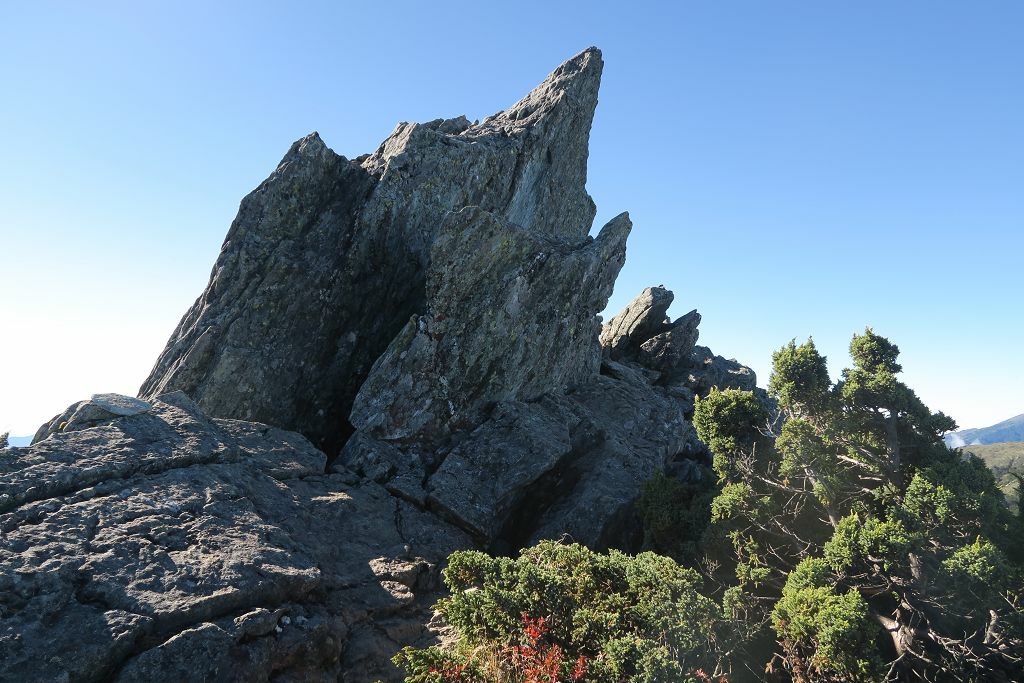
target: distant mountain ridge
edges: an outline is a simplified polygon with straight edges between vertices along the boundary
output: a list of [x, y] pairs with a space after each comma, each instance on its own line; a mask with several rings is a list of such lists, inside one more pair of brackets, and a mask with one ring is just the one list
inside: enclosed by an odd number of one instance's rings
[[987, 427], [966, 429], [945, 435], [945, 440], [948, 446], [953, 447], [1024, 441], [1024, 413]]
[[979, 445], [967, 445], [964, 450], [977, 456], [989, 467], [996, 479], [999, 487], [1004, 493], [1011, 508], [1016, 508], [1018, 504], [1018, 483], [1017, 476], [1024, 476], [1024, 442], [1003, 442], [995, 444]]

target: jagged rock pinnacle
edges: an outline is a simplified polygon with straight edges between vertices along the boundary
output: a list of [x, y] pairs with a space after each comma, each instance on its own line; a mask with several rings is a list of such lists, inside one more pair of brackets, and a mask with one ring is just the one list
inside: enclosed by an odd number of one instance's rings
[[347, 419], [352, 401], [372, 365], [413, 314], [424, 312], [426, 271], [434, 238], [448, 213], [474, 205], [534, 233], [577, 245], [587, 238], [596, 209], [585, 189], [589, 134], [603, 66], [599, 51], [591, 48], [570, 59], [515, 105], [474, 127], [463, 117], [420, 124], [400, 124], [375, 153], [357, 163], [332, 152], [315, 133], [295, 143], [269, 178], [244, 199], [224, 243], [207, 288], [183, 318], [139, 392], [146, 399], [171, 390], [184, 390], [210, 415], [258, 421], [299, 431], [329, 452], [337, 452], [351, 431]]

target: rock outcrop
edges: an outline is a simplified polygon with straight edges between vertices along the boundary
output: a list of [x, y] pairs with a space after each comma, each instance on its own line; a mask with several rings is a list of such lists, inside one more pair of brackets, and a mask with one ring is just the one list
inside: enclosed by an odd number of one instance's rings
[[429, 609], [439, 589], [438, 569], [452, 550], [472, 547], [511, 553], [542, 538], [569, 538], [596, 548], [638, 549], [641, 533], [634, 508], [646, 482], [658, 473], [698, 478], [707, 455], [689, 420], [695, 397], [715, 386], [753, 388], [754, 373], [697, 345], [700, 317], [695, 310], [671, 321], [672, 292], [651, 287], [602, 328], [600, 318], [624, 259], [631, 222], [623, 213], [590, 238], [595, 207], [585, 190], [588, 137], [601, 73], [601, 53], [591, 48], [565, 63], [518, 104], [478, 124], [461, 117], [399, 126], [375, 153], [351, 161], [332, 152], [315, 133], [295, 143], [270, 177], [242, 201], [205, 291], [182, 319], [136, 399], [104, 394], [75, 404], [40, 428], [31, 447], [0, 457], [0, 680], [83, 681], [278, 680], [398, 681], [389, 659], [401, 646], [430, 641]]
[[351, 431], [346, 421], [355, 396], [371, 368], [413, 314], [423, 313], [426, 276], [435, 239], [451, 212], [472, 205], [534, 235], [576, 246], [586, 239], [596, 209], [585, 189], [588, 140], [603, 66], [599, 51], [592, 48], [563, 64], [531, 93], [507, 110], [474, 125], [463, 117], [420, 124], [402, 123], [374, 154], [351, 161], [331, 151], [315, 133], [295, 143], [272, 175], [244, 200], [224, 243], [207, 288], [181, 322], [139, 393], [145, 399], [173, 390], [183, 390], [211, 415], [262, 422], [299, 431], [329, 453], [335, 454]]
[[599, 331], [598, 313], [604, 308], [625, 257], [625, 243], [632, 224], [624, 213], [611, 221], [596, 239], [573, 244], [559, 241], [472, 206], [448, 215], [433, 246], [427, 282], [426, 314], [413, 316], [377, 361], [359, 391], [352, 412], [352, 424], [378, 438], [424, 442], [479, 424], [487, 407], [501, 401], [532, 400], [556, 389], [580, 385], [598, 374], [601, 351], [595, 342]]
[[698, 326], [702, 318], [695, 309], [673, 321], [666, 315], [674, 297], [673, 293], [660, 286], [647, 288], [602, 328], [600, 340], [607, 356], [611, 359], [634, 364], [652, 373], [651, 378], [659, 386], [668, 387], [684, 394], [691, 391], [704, 396], [712, 387], [740, 389], [752, 392], [756, 387], [756, 376], [752, 370], [735, 361], [714, 355], [708, 348], [696, 345], [699, 335]]

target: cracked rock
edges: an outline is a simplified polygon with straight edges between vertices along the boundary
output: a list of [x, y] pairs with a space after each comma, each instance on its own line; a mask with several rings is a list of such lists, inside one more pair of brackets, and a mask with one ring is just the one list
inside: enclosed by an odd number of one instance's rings
[[634, 506], [649, 479], [660, 472], [692, 480], [705, 453], [689, 421], [695, 396], [715, 386], [753, 387], [754, 373], [697, 345], [699, 313], [668, 319], [672, 292], [651, 287], [602, 328], [599, 319], [625, 257], [630, 218], [621, 213], [590, 238], [596, 208], [585, 188], [589, 136], [602, 69], [601, 52], [591, 48], [570, 59], [515, 105], [476, 124], [462, 117], [399, 125], [374, 153], [350, 160], [333, 152], [315, 132], [295, 142], [270, 176], [242, 201], [202, 294], [175, 329], [136, 398], [103, 393], [75, 404], [40, 428], [31, 447], [8, 450], [0, 460], [0, 681], [398, 681], [403, 678], [389, 660], [402, 646], [426, 646], [452, 635], [433, 616], [441, 568], [454, 550], [474, 548], [511, 553], [542, 538], [575, 540], [596, 549], [635, 550], [641, 533]]
[[[409, 580], [413, 571], [424, 574], [453, 550], [472, 545], [464, 534], [368, 482], [354, 486], [348, 474], [324, 474], [326, 457], [300, 435], [254, 423], [209, 419], [195, 404], [179, 393], [153, 399], [151, 409], [87, 429], [60, 432], [0, 459], [0, 488], [8, 501], [0, 511], [0, 680], [71, 681], [267, 680], [272, 675], [306, 680], [329, 676], [368, 682], [394, 673], [386, 657], [372, 666], [364, 661], [358, 667], [340, 658], [352, 627], [381, 616], [423, 624], [436, 586], [426, 579]], [[378, 577], [381, 548], [406, 549], [422, 559]], [[287, 613], [321, 614], [303, 624], [289, 623]], [[382, 635], [375, 648], [393, 653], [401, 646]], [[397, 579], [410, 581], [397, 591]]]

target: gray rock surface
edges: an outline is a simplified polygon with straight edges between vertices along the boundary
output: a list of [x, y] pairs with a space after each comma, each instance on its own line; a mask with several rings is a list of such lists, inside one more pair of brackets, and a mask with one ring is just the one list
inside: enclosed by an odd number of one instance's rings
[[567, 392], [554, 390], [531, 402], [499, 401], [484, 421], [473, 430], [454, 434], [444, 446], [424, 448], [423, 442], [379, 439], [357, 431], [338, 461], [375, 480], [397, 495], [426, 507], [470, 533], [480, 545], [508, 553], [540, 539], [568, 537], [596, 548], [634, 548], [639, 530], [632, 509], [646, 482], [657, 473], [676, 470], [679, 460], [704, 459], [705, 449], [685, 415], [692, 411], [692, 394], [653, 385], [642, 368], [606, 360], [599, 373]]
[[733, 359], [728, 359], [715, 355], [708, 347], [698, 346], [693, 350], [686, 380], [687, 385], [700, 395], [705, 395], [713, 386], [722, 389], [739, 389], [752, 392], [756, 387], [756, 375], [752, 370]]
[[67, 428], [37, 444], [0, 457], [0, 680], [23, 681], [337, 680], [368, 681], [396, 675], [387, 659], [402, 645], [429, 635], [424, 628], [437, 584], [436, 564], [455, 548], [469, 546], [469, 540], [451, 526], [349, 473], [324, 474], [325, 456], [300, 435], [259, 424], [208, 418], [182, 393], [157, 397], [148, 412], [109, 418], [91, 427]]
[[600, 335], [600, 342], [613, 360], [636, 355], [641, 345], [664, 329], [668, 321], [666, 313], [674, 298], [673, 293], [660, 285], [645, 289], [620, 312], [605, 324]]
[[624, 213], [611, 221], [596, 239], [566, 244], [474, 207], [448, 215], [434, 244], [427, 284], [426, 314], [413, 317], [377, 361], [356, 398], [350, 419], [356, 428], [382, 439], [430, 441], [479, 424], [485, 411], [498, 401], [533, 400], [545, 393], [581, 384], [597, 374], [600, 361], [598, 313], [604, 308], [625, 255], [625, 242], [632, 224]]
[[244, 200], [225, 241], [205, 292], [185, 315], [139, 392], [144, 399], [181, 388], [212, 416], [260, 421], [301, 432], [333, 455], [341, 448], [350, 431], [346, 421], [353, 399], [372, 365], [413, 314], [422, 313], [426, 270], [436, 234], [449, 212], [473, 205], [539, 235], [577, 245], [587, 237], [596, 209], [585, 189], [589, 134], [602, 70], [601, 52], [592, 47], [558, 67], [544, 82], [512, 107], [473, 126], [463, 117], [420, 124], [402, 123], [374, 154], [352, 161], [332, 152], [315, 133], [295, 143], [274, 173]]
[[546, 538], [568, 538], [593, 548], [604, 550], [610, 547], [636, 549], [641, 528], [632, 510], [645, 485], [655, 474], [670, 469], [674, 460], [700, 457], [704, 450], [691, 424], [685, 420], [680, 404], [649, 384], [645, 376], [608, 361], [605, 365], [605, 373], [566, 397], [562, 404], [563, 415], [569, 424], [573, 450], [531, 490], [531, 498], [515, 528], [506, 530], [506, 538], [524, 545]]
[[143, 400], [118, 394], [107, 393], [92, 395], [91, 400], [78, 402], [40, 427], [31, 442], [36, 443], [60, 431], [73, 431], [89, 427], [117, 416], [125, 416], [148, 412], [151, 408], [151, 404]]
[[556, 405], [546, 400], [532, 404], [513, 402], [499, 404], [490, 419], [471, 433], [445, 457], [426, 485], [429, 504], [488, 542], [498, 537], [510, 516], [519, 509], [539, 478], [556, 467], [571, 450], [569, 429]]
[[658, 333], [641, 343], [636, 357], [640, 364], [658, 372], [667, 377], [671, 377], [678, 369], [685, 366], [689, 363], [699, 335], [698, 326], [702, 318], [697, 311], [693, 310], [675, 321], [663, 332]]
[[695, 309], [672, 322], [667, 316], [667, 311], [674, 298], [673, 293], [660, 286], [645, 289], [619, 313], [603, 326], [600, 336], [602, 346], [607, 357], [649, 373], [653, 382], [684, 403], [691, 403], [688, 413], [692, 412], [692, 395], [704, 396], [714, 387], [721, 389], [731, 388], [752, 391], [756, 388], [756, 375], [751, 369], [735, 361], [714, 355], [707, 347], [697, 346], [701, 317]]

